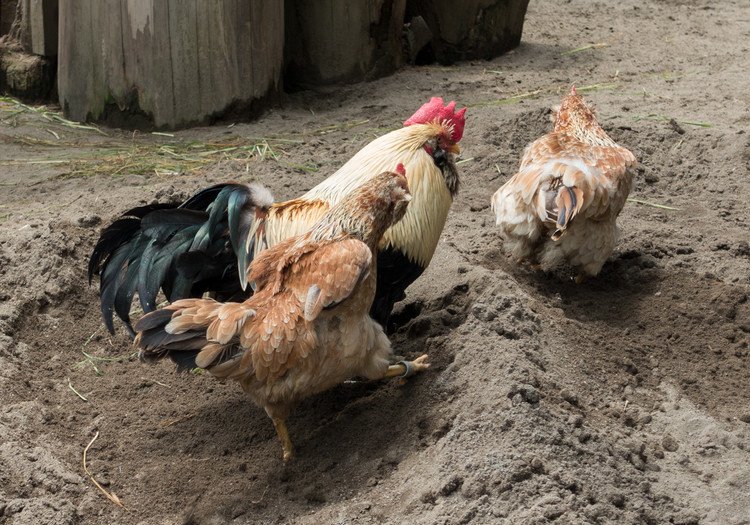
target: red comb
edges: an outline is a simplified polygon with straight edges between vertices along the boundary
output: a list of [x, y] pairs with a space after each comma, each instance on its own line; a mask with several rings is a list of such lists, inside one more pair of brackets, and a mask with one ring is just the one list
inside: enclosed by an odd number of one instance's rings
[[577, 93], [575, 85], [572, 85], [571, 91], [571, 95], [575, 96]]
[[452, 101], [445, 107], [443, 105], [443, 99], [439, 97], [432, 97], [430, 101], [421, 106], [409, 119], [404, 122], [404, 126], [416, 124], [424, 124], [434, 122], [445, 122], [452, 127], [451, 137], [450, 138], [453, 143], [458, 143], [462, 137], [465, 125], [465, 117], [466, 107], [455, 113], [456, 102]]
[[397, 173], [403, 176], [407, 175], [406, 174], [405, 168], [403, 164], [404, 163], [398, 163], [398, 164], [395, 170], [396, 172]]

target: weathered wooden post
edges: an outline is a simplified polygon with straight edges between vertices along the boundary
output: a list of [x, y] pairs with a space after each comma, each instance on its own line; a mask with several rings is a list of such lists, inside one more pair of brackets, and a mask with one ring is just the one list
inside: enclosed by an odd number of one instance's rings
[[286, 0], [286, 85], [293, 88], [362, 81], [387, 75], [395, 71], [402, 63], [402, 33], [406, 0]]
[[0, 1], [0, 37], [9, 33], [16, 14], [16, 10], [18, 5], [15, 1]]
[[20, 0], [14, 1], [0, 1], [0, 73], [0, 90], [25, 99], [41, 100], [49, 98], [54, 88], [58, 34], [58, 0]]
[[176, 128], [207, 121], [228, 111], [250, 112], [280, 91], [284, 36], [284, 6], [282, 0], [197, 0], [190, 2], [175, 0], [60, 0], [60, 38], [58, 84], [61, 105], [66, 115], [74, 120], [101, 120], [124, 126], [154, 126], [160, 128]]
[[430, 45], [426, 50], [429, 56], [425, 57], [426, 61], [436, 60], [447, 65], [462, 60], [492, 58], [515, 47], [520, 43], [525, 15], [529, 0], [407, 0], [407, 20], [419, 15], [423, 18], [433, 35]]
[[20, 0], [27, 26], [22, 43], [25, 49], [36, 55], [50, 57], [57, 55], [58, 37], [58, 0]]

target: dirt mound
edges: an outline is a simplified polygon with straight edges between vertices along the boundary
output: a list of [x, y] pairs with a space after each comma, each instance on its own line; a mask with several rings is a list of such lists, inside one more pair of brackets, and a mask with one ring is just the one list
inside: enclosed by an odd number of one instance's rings
[[[750, 142], [743, 25], [750, 13], [745, 3], [621, 2], [614, 7], [576, 0], [564, 4], [531, 2], [523, 44], [517, 51], [489, 62], [407, 69], [388, 79], [338, 89], [333, 94], [300, 93], [256, 123], [182, 131], [170, 137], [72, 129], [33, 112], [0, 106], [4, 160], [0, 185], [0, 524], [208, 523], [563, 523], [750, 524], [750, 371], [750, 251], [746, 205], [750, 195]], [[397, 352], [410, 357], [428, 351], [435, 367], [405, 385], [350, 382], [305, 402], [289, 421], [299, 458], [283, 466], [275, 433], [264, 412], [246, 401], [238, 387], [195, 374], [177, 376], [166, 362], [151, 368], [138, 362], [123, 329], [111, 337], [101, 326], [96, 291], [85, 283], [85, 263], [100, 228], [124, 209], [155, 200], [179, 200], [199, 188], [227, 179], [261, 180], [281, 199], [299, 195], [329, 174], [374, 137], [395, 126], [431, 94], [471, 105], [463, 145], [462, 188], [431, 266], [396, 309], [393, 342]], [[598, 278], [576, 286], [565, 271], [541, 275], [506, 258], [489, 209], [489, 196], [513, 173], [525, 145], [549, 129], [549, 109], [573, 81], [597, 107], [605, 129], [640, 159], [640, 172], [620, 221], [623, 237]], [[254, 143], [252, 157], [207, 163], [202, 144]], [[115, 507], [87, 480], [80, 455], [98, 430], [99, 437], [88, 452], [88, 465], [102, 485], [122, 499], [127, 510]], [[144, 170], [138, 155], [164, 155]], [[269, 153], [268, 136], [288, 140]], [[183, 166], [170, 172], [165, 157]]]

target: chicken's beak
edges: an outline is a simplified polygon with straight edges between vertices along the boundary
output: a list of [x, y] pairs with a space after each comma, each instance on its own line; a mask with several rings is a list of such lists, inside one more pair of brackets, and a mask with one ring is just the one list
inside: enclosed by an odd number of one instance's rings
[[445, 150], [452, 154], [456, 155], [460, 154], [460, 146], [457, 144], [450, 144]]

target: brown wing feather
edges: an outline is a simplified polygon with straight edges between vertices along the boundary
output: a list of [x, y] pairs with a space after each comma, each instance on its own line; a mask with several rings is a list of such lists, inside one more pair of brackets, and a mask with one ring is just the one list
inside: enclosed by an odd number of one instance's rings
[[300, 280], [301, 289], [307, 288], [304, 305], [304, 316], [307, 321], [312, 321], [317, 318], [322, 310], [343, 301], [351, 295], [355, 288], [369, 273], [372, 262], [372, 252], [366, 244], [355, 239], [349, 239], [323, 247], [316, 252], [314, 257], [309, 257], [307, 265], [309, 269]]
[[295, 243], [297, 239], [291, 238], [283, 241], [278, 244], [263, 251], [254, 259], [249, 271], [249, 281], [253, 286], [256, 292], [267, 288], [281, 277], [278, 266], [280, 260], [284, 258], [286, 253]]
[[310, 243], [314, 247], [302, 246], [293, 253], [287, 253], [288, 264], [277, 271], [277, 276], [267, 284], [267, 288], [258, 291], [252, 302], [257, 305], [257, 316], [253, 322], [244, 324], [240, 341], [242, 346], [250, 350], [242, 358], [239, 366], [248, 370], [253, 369], [258, 380], [274, 379], [280, 377], [299, 360], [305, 358], [316, 345], [316, 337], [312, 323], [324, 308], [332, 306], [343, 301], [351, 295], [370, 269], [373, 254], [364, 242], [349, 238], [340, 241], [321, 243]]
[[264, 221], [263, 234], [265, 242], [257, 242], [252, 266], [248, 270], [248, 280], [255, 289], [264, 287], [265, 283], [275, 275], [279, 261], [287, 251], [296, 241], [295, 237], [308, 231], [330, 208], [329, 203], [319, 199], [296, 199], [289, 201], [273, 204]]

